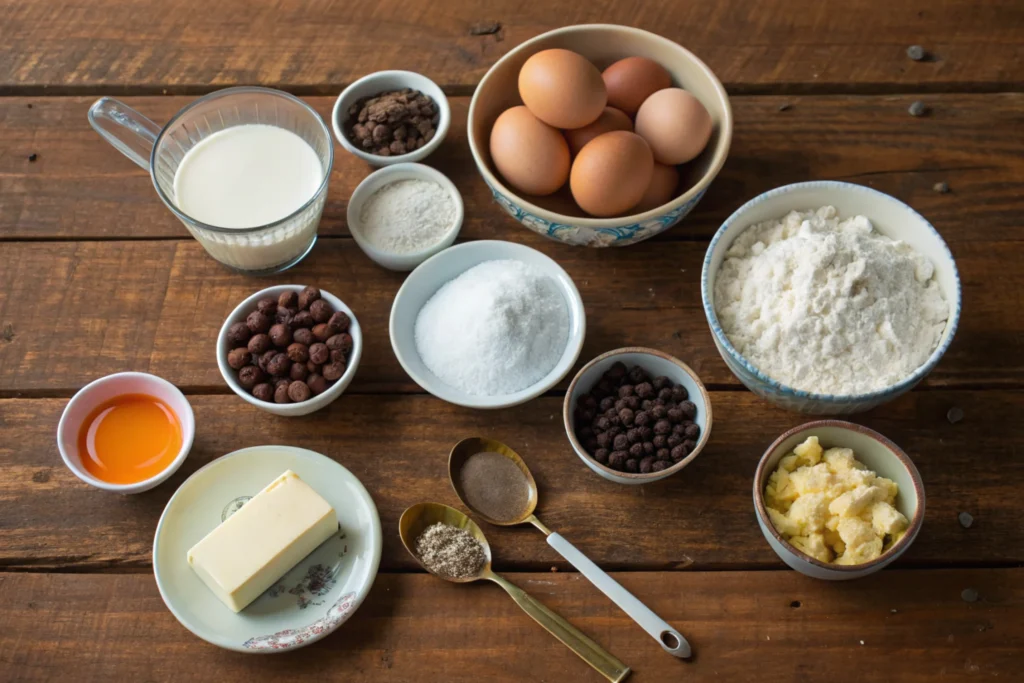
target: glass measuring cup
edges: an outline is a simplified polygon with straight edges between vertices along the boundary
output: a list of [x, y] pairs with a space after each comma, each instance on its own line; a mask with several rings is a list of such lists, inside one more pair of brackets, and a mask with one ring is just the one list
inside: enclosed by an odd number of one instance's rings
[[[177, 113], [163, 128], [119, 100], [103, 97], [93, 104], [88, 113], [91, 126], [124, 155], [149, 172], [157, 194], [213, 258], [231, 268], [247, 274], [268, 274], [283, 271], [301, 261], [313, 247], [326, 198], [328, 183], [333, 162], [333, 145], [330, 131], [320, 116], [308, 104], [285, 92], [261, 87], [233, 87], [214, 92], [196, 100]], [[203, 139], [221, 130], [245, 124], [264, 124], [280, 127], [296, 134], [312, 147], [323, 166], [323, 179], [315, 194], [291, 215], [268, 224], [249, 228], [224, 228], [206, 224], [187, 215], [176, 205], [174, 184], [175, 172], [188, 151]]]

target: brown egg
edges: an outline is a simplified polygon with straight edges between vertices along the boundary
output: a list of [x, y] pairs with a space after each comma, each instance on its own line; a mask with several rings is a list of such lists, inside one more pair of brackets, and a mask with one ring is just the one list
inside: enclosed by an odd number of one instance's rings
[[602, 77], [608, 93], [608, 104], [621, 110], [630, 116], [634, 116], [644, 101], [655, 92], [672, 86], [670, 74], [657, 62], [643, 57], [628, 57], [614, 63], [603, 72]]
[[709, 141], [713, 126], [710, 114], [697, 98], [687, 91], [677, 88], [668, 88], [654, 93], [644, 101], [637, 113], [635, 124], [636, 133], [643, 137], [649, 144], [657, 161], [662, 164], [675, 165], [690, 161], [701, 153]]
[[490, 153], [497, 169], [508, 184], [518, 191], [532, 195], [546, 195], [557, 191], [565, 182], [569, 175], [570, 165], [569, 148], [561, 132], [537, 119], [525, 106], [515, 106], [503, 112], [494, 123], [490, 137]]
[[653, 156], [648, 144], [639, 136], [629, 131], [612, 131], [594, 138], [579, 152], [572, 166], [570, 177], [570, 186], [574, 199], [587, 214], [600, 217], [613, 216], [627, 212], [640, 201], [648, 187], [653, 171]]
[[677, 167], [662, 164], [655, 162], [650, 182], [640, 202], [634, 208], [632, 213], [641, 213], [662, 206], [675, 197], [680, 177]]
[[573, 155], [577, 154], [584, 145], [599, 135], [616, 130], [632, 131], [633, 125], [632, 120], [620, 110], [610, 107], [605, 107], [598, 119], [586, 126], [576, 129], [563, 131]]
[[557, 128], [574, 129], [588, 125], [597, 119], [605, 107], [607, 95], [601, 74], [593, 64], [577, 53], [563, 49], [549, 49], [534, 54], [524, 64], [519, 74], [518, 85], [520, 97], [533, 114], [542, 121]]

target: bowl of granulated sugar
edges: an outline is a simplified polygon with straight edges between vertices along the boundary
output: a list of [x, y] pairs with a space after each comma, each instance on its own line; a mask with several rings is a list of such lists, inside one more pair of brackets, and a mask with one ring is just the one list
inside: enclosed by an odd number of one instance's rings
[[397, 271], [410, 271], [429, 258], [453, 244], [462, 225], [464, 212], [462, 198], [457, 188], [445, 175], [430, 167], [415, 163], [400, 163], [379, 169], [363, 180], [354, 191], [347, 207], [347, 221], [351, 234], [359, 246], [373, 261], [386, 268]]
[[585, 315], [582, 300], [571, 278], [554, 260], [529, 247], [509, 242], [484, 240], [465, 243], [446, 249], [424, 262], [409, 275], [395, 298], [390, 317], [390, 336], [395, 355], [409, 376], [426, 391], [450, 403], [473, 408], [502, 408], [524, 403], [552, 388], [567, 374], [579, 356], [585, 333]]

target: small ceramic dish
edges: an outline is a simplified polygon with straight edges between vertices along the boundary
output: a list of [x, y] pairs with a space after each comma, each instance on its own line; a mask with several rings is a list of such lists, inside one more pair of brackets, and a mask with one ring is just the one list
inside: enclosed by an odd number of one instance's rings
[[[414, 72], [398, 70], [388, 70], [372, 73], [355, 81], [341, 92], [332, 110], [332, 125], [336, 138], [343, 148], [376, 168], [406, 162], [422, 161], [440, 146], [450, 127], [451, 115], [448, 101], [442, 89], [429, 78]], [[367, 152], [355, 146], [346, 135], [344, 129], [349, 117], [349, 108], [360, 99], [405, 88], [414, 89], [430, 97], [438, 107], [439, 119], [434, 136], [419, 149], [402, 155], [382, 156]]]
[[[695, 372], [686, 364], [674, 357], [657, 350], [639, 347], [628, 347], [607, 352], [597, 357], [581, 368], [572, 381], [566, 393], [563, 405], [563, 421], [567, 436], [575, 452], [588, 467], [602, 477], [616, 483], [634, 485], [647, 483], [663, 479], [680, 471], [696, 458], [708, 442], [712, 426], [712, 410], [709, 396], [703, 384]], [[666, 376], [674, 383], [685, 387], [689, 395], [688, 399], [696, 405], [697, 411], [694, 421], [700, 428], [700, 434], [695, 448], [681, 460], [665, 470], [644, 474], [618, 471], [596, 461], [586, 450], [576, 437], [574, 423], [574, 411], [580, 397], [589, 392], [602, 376], [616, 362], [622, 362], [629, 368], [639, 365], [653, 377]]]
[[259, 400], [239, 384], [236, 372], [227, 363], [227, 357], [232, 348], [227, 339], [228, 331], [232, 324], [242, 321], [255, 309], [258, 301], [263, 298], [277, 299], [282, 292], [293, 291], [300, 294], [305, 285], [279, 285], [260, 290], [246, 299], [234, 309], [225, 321], [219, 333], [216, 350], [218, 367], [223, 378], [230, 388], [245, 401], [261, 409], [276, 415], [290, 417], [307, 415], [328, 405], [342, 394], [355, 376], [362, 353], [362, 338], [360, 325], [353, 311], [342, 301], [321, 288], [321, 297], [329, 303], [334, 311], [344, 311], [351, 319], [350, 333], [353, 340], [353, 348], [349, 355], [345, 373], [324, 392], [300, 403], [281, 404]]
[[[961, 310], [961, 285], [953, 257], [938, 231], [923, 217], [903, 202], [874, 189], [850, 183], [834, 181], [816, 181], [788, 185], [766, 192], [743, 205], [729, 217], [713, 237], [704, 259], [701, 282], [703, 306], [718, 351], [733, 374], [754, 393], [787, 409], [818, 415], [841, 415], [862, 412], [887, 402], [910, 390], [936, 366], [950, 345], [957, 328]], [[830, 205], [835, 207], [842, 218], [865, 215], [879, 233], [908, 244], [931, 261], [938, 284], [949, 306], [947, 324], [936, 348], [925, 363], [901, 382], [877, 391], [856, 395], [819, 394], [792, 388], [768, 376], [757, 368], [734, 347], [722, 329], [715, 309], [714, 284], [717, 272], [735, 238], [753, 224], [782, 218], [795, 209], [804, 211]]]
[[[540, 395], [558, 383], [572, 367], [578, 357], [584, 341], [586, 322], [583, 304], [577, 288], [567, 273], [551, 258], [529, 247], [511, 242], [482, 240], [464, 243], [442, 251], [424, 262], [409, 275], [396, 295], [391, 311], [389, 325], [392, 347], [402, 367], [419, 386], [440, 399], [465, 407], [489, 409], [505, 408], [523, 403]], [[484, 262], [504, 259], [517, 260], [539, 268], [555, 282], [565, 301], [569, 317], [569, 332], [566, 346], [559, 360], [547, 375], [533, 385], [517, 392], [498, 396], [484, 396], [472, 395], [444, 383], [429, 370], [420, 357], [415, 344], [415, 325], [420, 310], [439, 288], [472, 267]]]
[[[468, 138], [475, 165], [500, 208], [526, 228], [551, 239], [569, 244], [593, 247], [626, 246], [645, 240], [669, 229], [687, 216], [698, 203], [725, 163], [732, 139], [733, 119], [727, 92], [713, 72], [694, 54], [669, 39], [637, 28], [606, 24], [566, 26], [537, 36], [511, 49], [488, 70], [474, 91], [468, 114]], [[538, 52], [553, 48], [568, 49], [581, 54], [603, 70], [616, 61], [631, 56], [653, 59], [669, 72], [674, 86], [685, 88], [700, 100], [713, 120], [713, 132], [705, 150], [695, 159], [680, 167], [680, 187], [686, 189], [666, 204], [642, 213], [608, 218], [596, 218], [585, 215], [576, 205], [566, 187], [547, 197], [523, 195], [507, 185], [497, 172], [490, 155], [489, 142], [491, 129], [498, 116], [508, 108], [522, 104], [518, 91], [518, 74], [527, 59]]]
[[[192, 408], [182, 392], [168, 381], [150, 374], [137, 372], [124, 372], [110, 375], [93, 381], [77, 392], [65, 407], [58, 425], [57, 438], [59, 451], [66, 466], [82, 481], [100, 489], [125, 494], [139, 493], [154, 488], [172, 475], [185, 460], [193, 443], [195, 432], [195, 421]], [[131, 484], [116, 484], [103, 481], [91, 475], [84, 469], [78, 446], [78, 439], [83, 423], [97, 406], [116, 397], [128, 394], [145, 394], [162, 400], [177, 416], [181, 429], [182, 445], [178, 454], [165, 470], [146, 480]]]
[[[211, 462], [186, 480], [169, 500], [156, 528], [153, 549], [154, 574], [162, 599], [178, 621], [195, 635], [215, 645], [240, 652], [255, 653], [283, 652], [313, 643], [337, 629], [352, 615], [367, 595], [375, 579], [381, 555], [382, 537], [380, 522], [374, 502], [359, 480], [340, 464], [316, 452], [287, 446], [258, 446], [239, 450]], [[235, 613], [218, 600], [187, 563], [186, 552], [269, 483], [290, 468], [334, 506], [339, 522], [339, 530], [240, 613]]]
[[[842, 580], [858, 578], [877, 572], [903, 554], [919, 533], [924, 518], [925, 508], [924, 486], [919, 472], [911, 459], [897, 446], [881, 434], [862, 426], [840, 420], [821, 420], [804, 424], [785, 432], [766, 450], [757, 467], [753, 488], [753, 500], [759, 526], [772, 549], [788, 566], [809, 577], [828, 580]], [[764, 488], [781, 459], [810, 436], [817, 436], [823, 448], [844, 447], [853, 449], [856, 459], [878, 475], [893, 480], [899, 489], [894, 506], [907, 518], [909, 525], [906, 534], [875, 560], [859, 565], [840, 565], [823, 562], [804, 553], [788, 543], [771, 523], [764, 500]]]
[[[347, 207], [347, 221], [349, 229], [355, 241], [371, 260], [388, 269], [398, 271], [410, 271], [428, 258], [448, 247], [454, 242], [461, 228], [464, 215], [464, 207], [461, 195], [455, 185], [442, 173], [428, 166], [415, 163], [401, 163], [382, 168], [369, 175], [354, 190]], [[455, 207], [455, 218], [448, 231], [435, 243], [424, 249], [415, 252], [399, 253], [382, 250], [370, 243], [365, 236], [361, 220], [362, 210], [368, 199], [383, 186], [402, 180], [424, 180], [437, 183], [448, 193]]]

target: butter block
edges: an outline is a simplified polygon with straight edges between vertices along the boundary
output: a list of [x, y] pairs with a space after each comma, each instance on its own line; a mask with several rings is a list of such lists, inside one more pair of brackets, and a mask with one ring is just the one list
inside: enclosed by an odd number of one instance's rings
[[188, 551], [186, 560], [199, 577], [222, 602], [236, 613], [242, 610], [328, 538], [339, 528], [334, 508], [295, 473], [288, 469]]

